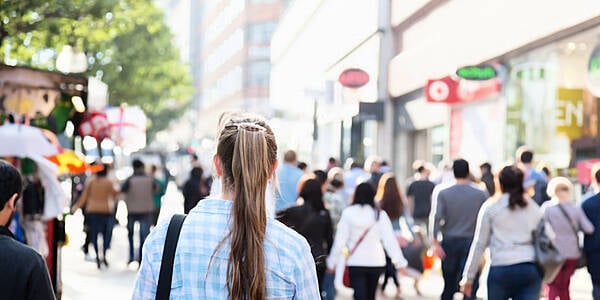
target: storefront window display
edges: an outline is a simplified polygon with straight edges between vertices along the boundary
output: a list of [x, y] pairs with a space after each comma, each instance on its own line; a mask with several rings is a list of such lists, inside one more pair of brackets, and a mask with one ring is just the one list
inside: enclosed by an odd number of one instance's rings
[[507, 103], [506, 118], [506, 157], [512, 158], [517, 148], [522, 145], [531, 146], [536, 153], [537, 160], [544, 161], [559, 169], [572, 168], [577, 161], [599, 155], [598, 149], [589, 149], [593, 143], [584, 142], [598, 138], [598, 98], [591, 93], [586, 80], [588, 63], [592, 50], [600, 41], [597, 37], [600, 29], [595, 29], [551, 44], [516, 58], [509, 60], [510, 75], [504, 92]]

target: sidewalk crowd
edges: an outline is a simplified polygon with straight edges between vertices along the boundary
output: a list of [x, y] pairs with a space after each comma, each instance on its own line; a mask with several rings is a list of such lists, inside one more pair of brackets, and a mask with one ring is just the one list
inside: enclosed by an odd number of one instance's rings
[[[354, 299], [373, 299], [391, 283], [396, 286], [396, 297], [403, 296], [399, 277], [414, 278], [415, 293], [420, 294], [419, 283], [434, 257], [440, 259], [444, 285], [441, 300], [453, 299], [458, 292], [466, 299], [475, 299], [480, 282], [486, 282], [488, 299], [569, 299], [570, 278], [578, 268], [587, 268], [593, 285], [591, 299], [600, 300], [600, 184], [600, 166], [592, 170], [593, 183], [584, 192], [582, 203], [575, 203], [577, 192], [568, 178], [552, 175], [550, 168], [536, 169], [533, 150], [521, 146], [516, 154], [515, 163], [495, 169], [488, 163], [481, 164], [477, 173], [464, 158], [440, 163], [439, 169], [424, 160], [413, 163], [414, 175], [409, 179], [395, 177], [385, 160], [376, 156], [369, 157], [364, 164], [348, 158], [344, 169], [336, 158], [330, 158], [326, 168], [312, 170], [291, 150], [286, 151], [280, 162], [274, 134], [266, 121], [259, 117], [242, 114], [228, 114], [220, 119], [217, 150], [213, 160], [215, 173], [210, 181], [194, 156], [189, 178], [183, 186], [185, 219], [179, 226], [173, 250], [166, 250], [174, 230], [169, 221], [157, 222], [166, 183], [157, 176], [155, 166], [148, 173], [142, 160], [133, 160], [133, 174], [119, 185], [111, 176], [109, 165], [86, 180], [81, 195], [74, 203], [72, 211], [82, 209], [85, 216], [86, 240], [82, 248], [89, 257], [89, 245], [93, 246], [97, 269], [108, 268], [107, 253], [110, 249], [118, 198], [122, 195], [128, 211], [127, 224], [129, 247], [128, 263], [137, 263], [139, 270], [132, 299], [153, 299], [163, 292], [175, 299], [267, 299], [336, 299], [336, 278], [342, 278], [342, 284], [354, 290]], [[13, 170], [0, 161], [0, 217], [11, 214], [20, 192], [9, 189], [9, 182], [15, 181]], [[561, 263], [552, 267], [543, 262], [537, 237], [541, 225]], [[31, 255], [29, 271], [36, 278], [32, 285], [47, 288], [46, 278], [40, 277], [35, 255]], [[10, 233], [3, 224], [0, 228], [0, 247], [13, 244]], [[16, 267], [0, 255], [2, 269]], [[173, 265], [161, 264], [167, 256], [172, 256]], [[490, 267], [486, 278], [480, 278], [485, 265]], [[166, 291], [160, 287], [168, 283]]]

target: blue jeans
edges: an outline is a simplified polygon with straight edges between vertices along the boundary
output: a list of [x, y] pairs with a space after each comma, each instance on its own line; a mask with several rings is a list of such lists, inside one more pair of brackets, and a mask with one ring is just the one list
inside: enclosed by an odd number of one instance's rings
[[[153, 215], [152, 213], [140, 214], [134, 214], [132, 213], [128, 215], [128, 224], [127, 224], [129, 244], [129, 261], [136, 261], [141, 262], [142, 256], [142, 250], [143, 244], [145, 240], [149, 233]], [[138, 255], [137, 259], [134, 255], [134, 226], [135, 222], [138, 222], [140, 227], [139, 234], [139, 243]]]
[[92, 243], [97, 256], [99, 257], [98, 236], [101, 233], [103, 238], [102, 257], [105, 259], [106, 250], [110, 248], [113, 226], [113, 219], [111, 214], [106, 214], [88, 213], [86, 217], [88, 223], [90, 235], [90, 239]]
[[349, 273], [350, 281], [351, 285], [354, 290], [354, 300], [374, 300], [375, 298], [378, 282], [381, 275], [385, 271], [385, 267], [355, 267], [349, 266]]
[[[450, 300], [454, 299], [454, 294], [459, 291], [459, 283], [462, 278], [462, 274], [467, 260], [472, 240], [471, 238], [444, 237], [441, 245], [447, 256], [442, 261], [442, 270], [444, 281], [444, 288], [441, 297], [442, 300]], [[479, 272], [474, 279], [472, 293], [471, 297], [464, 297], [465, 300], [469, 300], [476, 299], [476, 295], [478, 288]]]
[[537, 266], [533, 263], [522, 263], [506, 266], [491, 266], [487, 280], [488, 290], [488, 300], [503, 300], [511, 298], [514, 300], [537, 300], [540, 295], [542, 276]]
[[322, 298], [326, 300], [334, 300], [335, 298], [335, 288], [334, 284], [335, 274], [333, 274], [325, 273], [323, 278], [322, 285], [322, 290], [323, 288], [322, 294]]

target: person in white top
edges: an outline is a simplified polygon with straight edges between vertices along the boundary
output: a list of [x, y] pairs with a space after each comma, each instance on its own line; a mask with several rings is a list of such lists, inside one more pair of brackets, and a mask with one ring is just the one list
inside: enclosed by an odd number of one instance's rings
[[486, 248], [490, 249], [491, 264], [487, 281], [488, 300], [504, 300], [511, 299], [534, 300], [539, 298], [542, 280], [542, 275], [535, 263], [535, 252], [532, 240], [532, 233], [543, 217], [537, 204], [530, 198], [525, 196], [525, 191], [523, 187], [523, 173], [517, 166], [507, 166], [499, 173], [499, 178], [502, 194], [500, 198], [487, 200], [480, 209], [476, 227], [475, 238], [472, 244], [464, 270], [462, 283], [464, 296], [470, 297], [473, 291], [473, 286], [481, 259]]
[[372, 186], [368, 183], [360, 183], [356, 189], [353, 204], [343, 211], [330, 254], [327, 260], [327, 273], [334, 273], [335, 265], [342, 254], [342, 248], [347, 245], [349, 249], [353, 249], [358, 244], [355, 250], [347, 259], [346, 263], [349, 268], [350, 282], [354, 291], [354, 299], [375, 299], [376, 290], [379, 278], [385, 270], [386, 262], [385, 255], [386, 251], [395, 266], [402, 274], [406, 274], [407, 262], [402, 253], [397, 241], [389, 218], [386, 213], [375, 208], [374, 198], [375, 192]]

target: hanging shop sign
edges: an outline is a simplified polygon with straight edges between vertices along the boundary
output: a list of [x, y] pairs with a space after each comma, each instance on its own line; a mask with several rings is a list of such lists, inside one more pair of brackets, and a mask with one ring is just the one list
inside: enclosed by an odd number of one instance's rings
[[359, 88], [365, 85], [369, 82], [369, 76], [367, 72], [361, 69], [355, 68], [350, 68], [342, 72], [337, 80], [345, 87], [350, 88]]
[[456, 71], [456, 75], [461, 78], [467, 80], [475, 80], [479, 81], [483, 80], [487, 80], [495, 78], [499, 75], [498, 74], [495, 68], [489, 65], [481, 65], [477, 66], [468, 66], [460, 68]]
[[498, 93], [501, 91], [501, 81], [497, 78], [493, 78], [489, 80], [481, 81], [476, 81], [460, 79], [457, 80], [450, 76], [447, 76], [440, 79], [429, 80], [425, 87], [425, 95], [428, 102], [439, 103], [454, 104], [470, 102], [481, 100]]
[[593, 50], [591, 54], [588, 62], [587, 71], [587, 82], [588, 88], [594, 96], [600, 97], [600, 44], [598, 44]]

